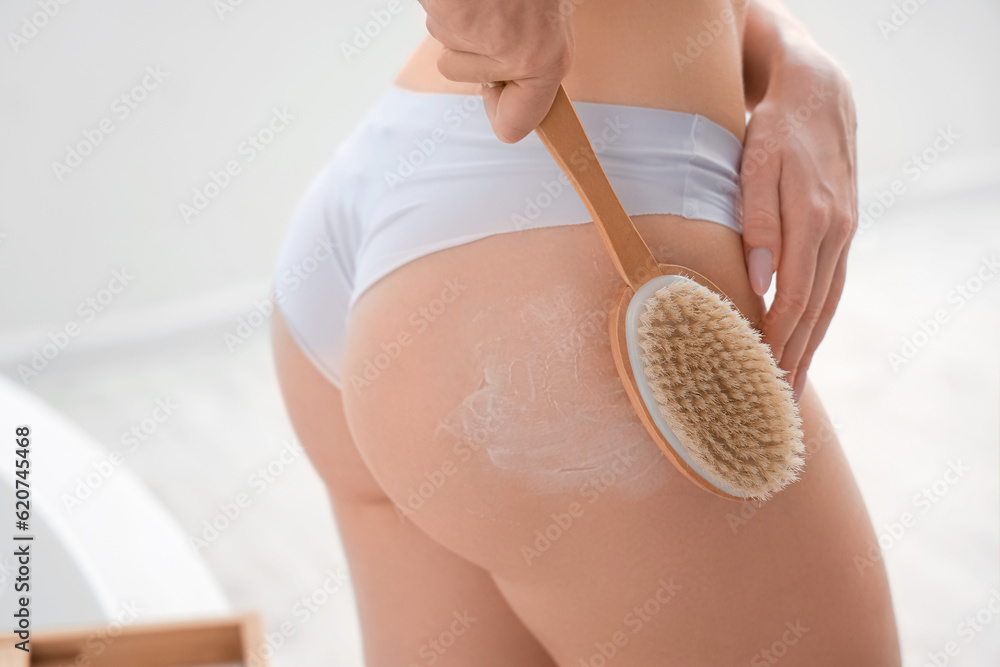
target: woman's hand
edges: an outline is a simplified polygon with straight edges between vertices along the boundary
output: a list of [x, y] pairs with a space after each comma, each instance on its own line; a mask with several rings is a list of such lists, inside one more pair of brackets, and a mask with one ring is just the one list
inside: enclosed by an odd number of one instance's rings
[[763, 323], [764, 339], [800, 397], [812, 357], [829, 326], [844, 287], [848, 247], [857, 225], [856, 120], [850, 85], [841, 70], [821, 50], [801, 42], [771, 65], [766, 88], [749, 121], [745, 140], [741, 176], [743, 199], [743, 240], [751, 286], [761, 296], [768, 290], [773, 272], [777, 272], [776, 295]]
[[[483, 84], [483, 98], [488, 117], [498, 138], [510, 144], [519, 141], [535, 129], [550, 108], [559, 85], [570, 68], [574, 45], [571, 14], [574, 3], [570, 0], [420, 0], [428, 16], [426, 23], [430, 35], [445, 47], [438, 61], [438, 68], [445, 77], [453, 81]], [[496, 82], [506, 82], [505, 86], [490, 86]]]

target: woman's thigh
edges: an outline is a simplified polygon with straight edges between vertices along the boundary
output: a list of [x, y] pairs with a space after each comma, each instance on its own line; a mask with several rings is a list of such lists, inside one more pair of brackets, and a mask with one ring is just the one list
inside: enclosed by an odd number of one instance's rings
[[[344, 395], [346, 413], [363, 459], [388, 496], [418, 526], [447, 549], [492, 573], [514, 610], [562, 666], [614, 664], [767, 664], [787, 654], [787, 664], [897, 665], [899, 659], [886, 576], [879, 563], [859, 568], [875, 539], [860, 496], [830, 424], [811, 387], [800, 402], [809, 457], [802, 479], [761, 506], [722, 500], [695, 487], [672, 468], [640, 425], [618, 380], [609, 348], [606, 315], [620, 283], [592, 224], [499, 235], [423, 257], [390, 274], [361, 297], [352, 315], [345, 354]], [[719, 225], [664, 216], [644, 216], [636, 224], [660, 261], [690, 266], [718, 284], [751, 320], [759, 321], [764, 308], [747, 283], [739, 235]]]
[[441, 546], [404, 518], [381, 490], [358, 455], [344, 417], [340, 391], [321, 375], [295, 343], [279, 311], [275, 313], [272, 332], [275, 361], [285, 403], [298, 437], [327, 486], [348, 560], [364, 636], [366, 663], [369, 667], [456, 666], [478, 665], [502, 667], [513, 663], [530, 667], [553, 667], [553, 662], [507, 604], [489, 573]]

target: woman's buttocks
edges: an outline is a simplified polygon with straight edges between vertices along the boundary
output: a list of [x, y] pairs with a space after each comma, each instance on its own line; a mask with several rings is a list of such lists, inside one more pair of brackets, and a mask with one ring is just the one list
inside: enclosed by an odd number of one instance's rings
[[[542, 574], [521, 548], [548, 516], [562, 515], [575, 503], [591, 512], [638, 511], [662, 512], [664, 496], [690, 498], [705, 493], [678, 475], [646, 433], [627, 398], [613, 362], [608, 335], [608, 312], [621, 282], [593, 225], [574, 225], [498, 235], [421, 257], [381, 279], [361, 296], [352, 312], [344, 357], [343, 387], [348, 416], [360, 451], [388, 495], [413, 522], [462, 555], [496, 572]], [[752, 318], [759, 319], [762, 305], [747, 285], [739, 235], [721, 225], [666, 216], [638, 217], [638, 228], [660, 261], [680, 263], [709, 276]], [[546, 559], [546, 567], [558, 566], [558, 559]]]

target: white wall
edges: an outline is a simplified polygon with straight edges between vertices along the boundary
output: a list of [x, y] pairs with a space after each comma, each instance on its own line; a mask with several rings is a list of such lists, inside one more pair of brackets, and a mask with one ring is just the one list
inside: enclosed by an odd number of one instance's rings
[[[359, 3], [246, 0], [220, 18], [212, 0], [155, 3], [108, 0], [69, 3], [15, 53], [6, 33], [21, 30], [23, 18], [41, 10], [36, 2], [12, 0], [0, 4], [0, 147], [0, 233], [0, 357], [12, 361], [73, 319], [82, 326], [73, 348], [214, 316], [236, 316], [254, 296], [262, 296], [288, 217], [303, 189], [340, 140], [384, 88], [423, 32], [423, 15], [415, 0], [399, 0], [403, 9], [360, 54], [348, 61], [340, 46], [389, 1]], [[232, 158], [240, 162], [241, 172], [203, 212], [186, 224], [177, 208]], [[115, 126], [78, 168], [58, 179], [52, 165], [106, 117]], [[93, 323], [77, 312], [78, 303], [99, 293], [122, 266], [135, 276], [134, 280]], [[275, 108], [286, 109], [295, 117], [252, 162], [238, 150], [247, 135], [265, 128]], [[143, 81], [147, 67], [159, 68], [168, 74], [126, 118], [115, 100]], [[181, 300], [175, 308], [157, 308]]]
[[[988, 156], [994, 160], [987, 168], [990, 182], [996, 186], [1000, 180], [1000, 165], [995, 161], [1000, 151], [1000, 125], [995, 121], [1000, 89], [997, 84], [1000, 65], [1000, 5], [992, 0], [849, 0], [838, 2], [807, 0], [786, 0], [785, 4], [806, 23], [821, 45], [838, 59], [850, 75], [859, 111], [859, 145], [862, 191], [883, 185], [882, 179], [898, 173], [904, 162], [914, 153], [930, 146], [937, 128], [951, 125], [962, 135], [947, 159], [930, 171], [924, 188], [947, 189], [956, 185], [956, 175]], [[883, 34], [879, 21], [889, 22], [893, 16], [906, 18], [898, 29]], [[894, 13], [894, 7], [915, 10], [912, 15]], [[976, 186], [982, 186], [984, 179], [977, 179]]]

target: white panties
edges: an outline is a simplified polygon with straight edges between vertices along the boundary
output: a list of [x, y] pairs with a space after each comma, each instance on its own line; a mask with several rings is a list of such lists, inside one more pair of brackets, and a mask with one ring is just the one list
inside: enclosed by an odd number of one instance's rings
[[[361, 294], [383, 276], [421, 256], [497, 234], [535, 228], [590, 223], [588, 212], [534, 132], [516, 145], [505, 144], [495, 137], [478, 96], [419, 93], [392, 86], [346, 139], [308, 189], [298, 207], [278, 258], [274, 276], [274, 297], [297, 343], [330, 381], [340, 387], [341, 354], [351, 308]], [[577, 102], [573, 103], [613, 187], [629, 215], [668, 214], [715, 222], [740, 232], [739, 165], [743, 145], [732, 133], [701, 115], [641, 107]]]

